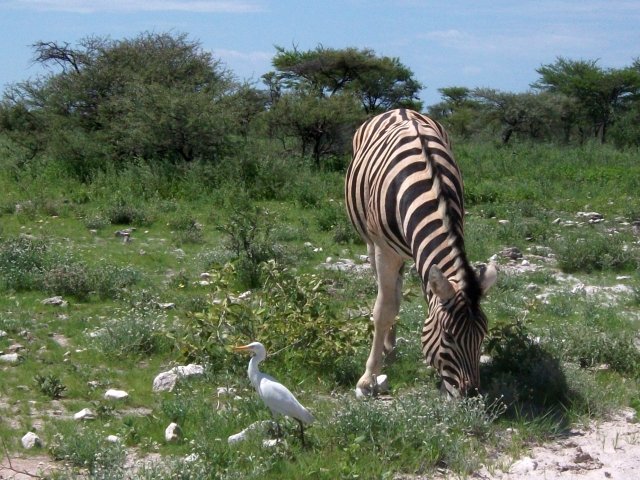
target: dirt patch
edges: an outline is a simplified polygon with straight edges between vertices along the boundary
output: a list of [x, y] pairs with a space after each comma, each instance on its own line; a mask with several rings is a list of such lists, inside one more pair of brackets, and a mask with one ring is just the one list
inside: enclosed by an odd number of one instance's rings
[[53, 473], [56, 469], [51, 459], [45, 455], [21, 457], [11, 457], [10, 463], [5, 456], [0, 462], [0, 479], [24, 480], [44, 477]]
[[505, 462], [504, 472], [494, 468], [490, 471], [485, 468], [474, 474], [472, 478], [487, 480], [518, 480], [543, 479], [547, 480], [562, 479], [598, 480], [602, 479], [627, 480], [640, 478], [640, 423], [634, 422], [635, 414], [634, 410], [626, 410], [605, 421], [594, 422], [587, 427], [573, 429], [566, 435], [550, 443], [533, 447], [527, 455], [512, 462]]

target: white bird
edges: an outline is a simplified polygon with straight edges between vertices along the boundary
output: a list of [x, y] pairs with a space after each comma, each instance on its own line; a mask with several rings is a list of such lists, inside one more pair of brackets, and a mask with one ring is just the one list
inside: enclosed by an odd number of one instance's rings
[[279, 433], [279, 426], [276, 420], [281, 416], [287, 416], [296, 420], [300, 426], [300, 434], [302, 443], [304, 446], [304, 424], [311, 424], [314, 420], [313, 416], [303, 405], [302, 406], [289, 389], [270, 376], [260, 371], [258, 366], [266, 357], [266, 348], [259, 342], [253, 342], [244, 346], [234, 347], [234, 351], [248, 351], [252, 353], [248, 368], [248, 376], [254, 388], [265, 404], [270, 410], [275, 420]]

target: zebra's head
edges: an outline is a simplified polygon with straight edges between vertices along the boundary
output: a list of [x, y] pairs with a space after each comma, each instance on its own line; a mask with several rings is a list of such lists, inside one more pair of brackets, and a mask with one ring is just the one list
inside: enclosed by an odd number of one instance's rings
[[481, 345], [487, 332], [487, 320], [479, 305], [480, 298], [495, 282], [498, 271], [491, 265], [476, 274], [472, 269], [469, 273], [474, 279], [467, 279], [463, 286], [449, 280], [436, 265], [429, 272], [428, 285], [432, 293], [429, 297], [429, 315], [425, 323], [422, 340], [424, 354], [428, 363], [439, 371], [442, 381], [442, 390], [453, 397], [463, 396], [476, 393], [480, 386], [479, 372]]

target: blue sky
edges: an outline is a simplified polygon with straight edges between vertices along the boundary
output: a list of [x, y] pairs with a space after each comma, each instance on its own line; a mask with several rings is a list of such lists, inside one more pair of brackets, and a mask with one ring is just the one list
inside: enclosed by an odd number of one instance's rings
[[224, 63], [238, 78], [259, 80], [261, 75], [270, 71], [276, 45], [303, 50], [313, 49], [320, 44], [334, 48], [352, 47], [373, 49], [378, 55], [398, 57], [426, 87], [420, 95], [427, 106], [440, 100], [438, 88], [451, 86], [486, 87], [515, 92], [526, 91], [538, 77], [535, 71], [542, 64], [553, 63], [558, 56], [574, 59], [598, 60], [601, 67], [618, 68], [630, 65], [640, 54], [640, 1], [592, 0], [485, 1], [381, 0], [114, 0], [0, 0], [0, 88], [42, 74], [42, 70], [31, 62], [33, 52], [30, 45], [38, 41], [76, 42], [90, 35], [107, 36], [113, 39], [130, 38], [144, 31], [186, 33]]

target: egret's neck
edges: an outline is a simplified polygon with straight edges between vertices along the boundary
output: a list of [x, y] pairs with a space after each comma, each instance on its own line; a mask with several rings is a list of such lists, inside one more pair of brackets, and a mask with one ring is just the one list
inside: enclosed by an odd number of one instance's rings
[[252, 384], [257, 388], [257, 381], [260, 374], [258, 365], [264, 360], [264, 357], [259, 355], [255, 355], [251, 357], [248, 368], [248, 376]]

